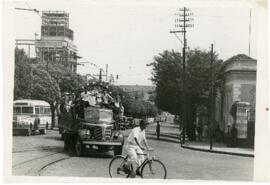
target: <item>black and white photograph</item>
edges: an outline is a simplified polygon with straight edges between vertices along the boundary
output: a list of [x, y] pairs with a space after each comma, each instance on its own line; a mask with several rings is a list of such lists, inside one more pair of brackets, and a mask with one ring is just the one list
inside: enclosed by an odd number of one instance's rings
[[268, 52], [267, 1], [210, 1], [150, 0], [142, 1], [106, 0], [100, 1], [88, 0], [59, 0], [55, 1], [22, 0], [20, 1], [3, 1], [3, 84], [4, 94], [3, 104], [5, 149], [4, 154], [5, 182], [170, 182], [174, 181], [235, 182], [270, 182], [270, 148]]

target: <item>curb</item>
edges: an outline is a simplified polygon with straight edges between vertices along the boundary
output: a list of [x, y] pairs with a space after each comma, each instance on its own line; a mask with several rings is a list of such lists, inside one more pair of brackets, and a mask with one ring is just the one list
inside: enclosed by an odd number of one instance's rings
[[182, 148], [187, 149], [199, 151], [213, 153], [225, 154], [232, 155], [240, 156], [245, 157], [254, 157], [254, 154], [240, 153], [231, 152], [221, 151], [215, 150], [205, 149], [193, 147], [182, 145]]
[[169, 142], [174, 143], [180, 144], [180, 141], [175, 140], [173, 139], [169, 139], [160, 137], [159, 140], [155, 137], [150, 137], [152, 136], [149, 137], [148, 135], [147, 139], [159, 141]]
[[[161, 133], [160, 136], [160, 137], [164, 137], [172, 139], [179, 140], [179, 136], [166, 134]], [[156, 138], [156, 133], [152, 133], [150, 132], [146, 134], [148, 135], [155, 136]]]

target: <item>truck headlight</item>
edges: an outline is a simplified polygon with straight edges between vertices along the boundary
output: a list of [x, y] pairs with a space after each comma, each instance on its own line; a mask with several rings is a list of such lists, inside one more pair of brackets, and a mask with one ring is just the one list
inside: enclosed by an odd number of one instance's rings
[[90, 130], [87, 129], [85, 133], [87, 136], [90, 136]]

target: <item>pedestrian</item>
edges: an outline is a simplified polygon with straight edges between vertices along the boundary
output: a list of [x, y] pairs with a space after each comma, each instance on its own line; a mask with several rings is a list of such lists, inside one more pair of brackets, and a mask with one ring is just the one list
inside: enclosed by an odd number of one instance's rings
[[161, 122], [157, 121], [156, 132], [157, 136], [157, 140], [159, 140], [160, 134], [160, 123]]
[[234, 147], [237, 145], [237, 131], [236, 124], [233, 124], [231, 131], [231, 146]]
[[202, 125], [200, 122], [197, 127], [198, 139], [200, 141], [202, 141]]
[[227, 138], [226, 136], [227, 146], [230, 147], [231, 147], [231, 142], [232, 144], [231, 139], [231, 124], [229, 121], [227, 124]]

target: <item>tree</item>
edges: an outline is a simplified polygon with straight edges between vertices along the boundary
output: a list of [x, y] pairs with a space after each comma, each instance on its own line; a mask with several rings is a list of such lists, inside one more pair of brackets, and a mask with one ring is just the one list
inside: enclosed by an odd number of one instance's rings
[[28, 61], [28, 59], [26, 55], [24, 50], [16, 48], [15, 49], [15, 62], [14, 81], [14, 99], [20, 99], [26, 96], [30, 96], [29, 91], [28, 91], [30, 87], [28, 82], [30, 82], [31, 78], [30, 73], [32, 68]]
[[[209, 109], [209, 102], [211, 82], [211, 73], [213, 69], [215, 81], [216, 81], [220, 78], [219, 73], [221, 66], [221, 60], [218, 60], [218, 56], [214, 53], [214, 65], [211, 69], [210, 52], [202, 51], [196, 49], [187, 53], [188, 58], [187, 59], [185, 83], [185, 88], [186, 90], [185, 97], [187, 117], [187, 133], [190, 139], [195, 139], [195, 129], [194, 125], [196, 113], [196, 108], [201, 105], [205, 106]], [[152, 80], [156, 86], [156, 97], [155, 102], [158, 108], [164, 111], [167, 111], [172, 114], [178, 115], [182, 118], [183, 110], [183, 80], [182, 59], [180, 53], [172, 51], [165, 51], [154, 57], [154, 61], [148, 65], [152, 67]]]
[[52, 125], [54, 128], [55, 122], [55, 111], [57, 107], [60, 100], [61, 94], [59, 86], [55, 79], [50, 76], [46, 71], [37, 68], [33, 68], [31, 74], [32, 79], [31, 82], [31, 87], [30, 91], [31, 97], [29, 98], [34, 99], [43, 100], [49, 103], [51, 108], [52, 118]]
[[125, 109], [125, 114], [126, 116], [130, 116], [138, 118], [142, 118], [151, 116], [155, 116], [157, 114], [157, 110], [156, 106], [146, 101], [141, 100], [141, 99], [136, 96], [138, 94], [133, 94], [133, 96], [126, 92], [121, 88], [117, 86], [109, 86], [109, 90], [111, 91], [113, 96], [120, 95], [120, 96], [122, 99], [122, 103]]
[[35, 99], [47, 101], [51, 105], [52, 119], [52, 124], [54, 127], [55, 121], [54, 117], [56, 102], [58, 102], [60, 98], [60, 89], [57, 82], [50, 76], [50, 74], [43, 70], [29, 64], [29, 60], [26, 55], [24, 50], [15, 48], [15, 64], [14, 87], [14, 99]]
[[[86, 84], [86, 80], [84, 80], [82, 76], [70, 70], [66, 70], [68, 69], [61, 64], [55, 63], [54, 64], [50, 64], [50, 65], [48, 68], [48, 72], [55, 80], [59, 85], [61, 92], [61, 93], [68, 92], [73, 92], [80, 88]], [[41, 63], [36, 67], [45, 70], [47, 69], [45, 65]]]

